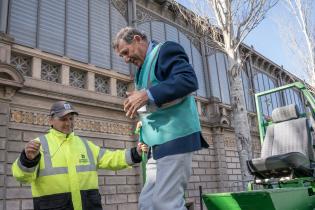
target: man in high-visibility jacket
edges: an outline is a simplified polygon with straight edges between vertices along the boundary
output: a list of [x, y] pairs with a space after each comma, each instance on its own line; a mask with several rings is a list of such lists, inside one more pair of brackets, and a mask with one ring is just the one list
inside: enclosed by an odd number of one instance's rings
[[26, 144], [25, 148], [15, 162], [12, 167], [13, 176], [19, 181], [25, 183], [31, 183], [34, 207], [35, 210], [63, 209], [66, 210], [102, 210], [101, 197], [98, 190], [98, 178], [97, 169], [104, 169], [117, 170], [127, 168], [132, 164], [141, 162], [141, 146], [130, 149], [112, 151], [101, 148], [89, 141], [74, 134], [73, 130], [74, 124], [74, 117], [78, 114], [69, 102], [60, 101], [53, 104], [50, 111], [50, 121], [51, 128], [47, 134], [30, 141]]

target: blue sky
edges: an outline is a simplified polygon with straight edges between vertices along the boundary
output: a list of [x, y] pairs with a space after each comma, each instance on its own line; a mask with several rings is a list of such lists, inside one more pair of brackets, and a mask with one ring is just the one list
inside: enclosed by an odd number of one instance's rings
[[[245, 40], [245, 43], [250, 46], [252, 45], [256, 51], [257, 51], [270, 60], [274, 62], [280, 66], [283, 65], [284, 69], [303, 79], [307, 78], [305, 74], [299, 67], [299, 62], [296, 58], [290, 51], [285, 42], [281, 37], [278, 27], [277, 23], [274, 21], [281, 15], [283, 15], [283, 4], [279, 4], [272, 8], [266, 16], [266, 17], [248, 36]], [[176, 0], [188, 8], [193, 8], [193, 5], [189, 1], [191, 0]]]
[[305, 74], [299, 67], [299, 61], [290, 51], [285, 40], [281, 38], [281, 34], [279, 31], [278, 25], [275, 21], [275, 19], [279, 18], [279, 15], [283, 14], [283, 9], [281, 4], [277, 4], [267, 15], [266, 18], [262, 21], [258, 27], [253, 30], [246, 39], [245, 43], [249, 45], [253, 45], [254, 49], [269, 59], [279, 65], [283, 65], [284, 69], [303, 79], [307, 78]]

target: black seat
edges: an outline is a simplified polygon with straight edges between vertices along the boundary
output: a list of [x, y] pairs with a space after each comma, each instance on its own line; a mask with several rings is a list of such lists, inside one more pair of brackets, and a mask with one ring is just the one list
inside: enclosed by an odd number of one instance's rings
[[308, 124], [307, 118], [298, 118], [297, 107], [293, 104], [275, 109], [272, 113], [272, 118], [273, 124], [267, 127], [266, 135], [262, 146], [261, 157], [247, 161], [248, 168], [251, 174], [261, 179], [286, 177], [290, 176], [297, 177], [309, 177], [314, 175], [313, 170], [311, 167], [311, 163], [314, 159], [314, 155], [312, 147], [312, 141]]

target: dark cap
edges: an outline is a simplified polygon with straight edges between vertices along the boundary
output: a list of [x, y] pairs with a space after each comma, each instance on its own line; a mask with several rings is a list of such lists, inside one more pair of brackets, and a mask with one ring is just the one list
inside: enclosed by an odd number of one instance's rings
[[55, 103], [54, 103], [51, 108], [50, 111], [50, 116], [53, 116], [62, 117], [70, 113], [74, 113], [74, 114], [78, 115], [78, 112], [74, 110], [73, 106], [68, 102], [64, 101], [59, 101]]

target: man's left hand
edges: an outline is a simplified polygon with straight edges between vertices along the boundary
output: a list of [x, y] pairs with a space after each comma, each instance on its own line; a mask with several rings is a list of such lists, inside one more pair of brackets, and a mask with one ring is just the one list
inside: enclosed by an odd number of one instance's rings
[[149, 149], [148, 145], [147, 145], [143, 143], [141, 143], [139, 142], [137, 146], [137, 151], [140, 156], [141, 156], [142, 152], [147, 153], [148, 153]]
[[126, 112], [126, 116], [132, 118], [136, 115], [138, 109], [147, 104], [148, 100], [149, 100], [148, 97], [146, 90], [142, 90], [140, 91], [126, 92], [126, 93], [128, 97], [124, 102], [124, 111]]

